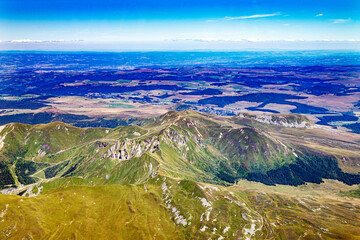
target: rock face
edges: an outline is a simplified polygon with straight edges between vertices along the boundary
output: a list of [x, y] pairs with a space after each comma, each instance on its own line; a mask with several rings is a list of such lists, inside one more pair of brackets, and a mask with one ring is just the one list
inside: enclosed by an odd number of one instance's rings
[[[117, 141], [116, 143], [111, 145], [104, 155], [103, 158], [108, 158], [122, 160], [128, 160], [132, 159], [136, 157], [141, 157], [145, 153], [153, 153], [161, 149], [159, 146], [161, 141], [170, 146], [179, 150], [183, 150], [187, 146], [188, 138], [181, 133], [182, 132], [177, 131], [172, 128], [165, 128], [159, 136], [155, 137], [151, 137], [145, 140], [136, 140], [126, 139], [123, 141]], [[98, 147], [107, 147], [109, 143], [98, 143]]]
[[187, 137], [182, 134], [178, 131], [175, 130], [171, 128], [166, 128], [168, 129], [164, 130], [162, 135], [161, 140], [165, 142], [167, 144], [176, 148], [180, 149], [186, 146], [186, 145], [188, 141]]
[[240, 114], [237, 116], [244, 118], [249, 118], [258, 122], [285, 127], [292, 128], [309, 128], [313, 127], [314, 124], [305, 116], [296, 114], [259, 114], [255, 115], [251, 114]]
[[[121, 160], [129, 160], [133, 158], [142, 156], [145, 152], [153, 153], [158, 150], [159, 150], [159, 138], [157, 137], [151, 137], [143, 141], [126, 139], [123, 141], [118, 141], [109, 148], [105, 153], [103, 157], [104, 158], [109, 158]], [[102, 146], [104, 145], [103, 143]]]

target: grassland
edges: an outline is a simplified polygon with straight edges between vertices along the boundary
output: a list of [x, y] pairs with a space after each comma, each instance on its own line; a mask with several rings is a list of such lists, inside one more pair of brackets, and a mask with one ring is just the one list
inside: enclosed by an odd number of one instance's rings
[[275, 191], [252, 189], [241, 186], [225, 187], [198, 183], [186, 180], [172, 179], [160, 176], [156, 176], [145, 183], [133, 185], [107, 185], [93, 186], [82, 179], [68, 178], [42, 184], [44, 191], [38, 196], [29, 198], [9, 195], [0, 195], [1, 220], [0, 227], [0, 237], [5, 239], [209, 239], [299, 239], [360, 239], [360, 202], [341, 197], [334, 199], [325, 196], [293, 195], [290, 191], [286, 193], [279, 193]]

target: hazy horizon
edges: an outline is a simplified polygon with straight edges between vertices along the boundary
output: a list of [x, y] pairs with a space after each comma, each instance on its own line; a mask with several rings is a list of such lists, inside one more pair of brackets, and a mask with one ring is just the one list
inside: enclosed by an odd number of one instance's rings
[[339, 4], [336, 0], [300, 1], [240, 1], [231, 0], [225, 1], [214, 0], [206, 1], [201, 0], [191, 1], [149, 1], [141, 0], [131, 1], [127, 0], [123, 1], [104, 0], [50, 1], [41, 0], [25, 1], [4, 0], [0, 2], [0, 50], [95, 50], [165, 50], [220, 49], [228, 50], [247, 49], [360, 49], [360, 1], [346, 0]]

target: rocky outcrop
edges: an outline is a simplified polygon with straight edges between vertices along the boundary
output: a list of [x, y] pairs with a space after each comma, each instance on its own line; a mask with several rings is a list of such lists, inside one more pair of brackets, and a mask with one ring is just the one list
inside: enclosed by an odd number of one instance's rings
[[159, 148], [159, 138], [157, 137], [151, 137], [147, 139], [140, 141], [139, 140], [135, 140], [127, 139], [123, 141], [119, 141], [112, 145], [105, 153], [103, 157], [104, 158], [109, 158], [123, 160], [129, 160], [135, 157], [139, 157], [145, 153], [146, 152], [154, 153], [155, 152], [160, 149]]
[[313, 125], [311, 121], [306, 117], [302, 115], [292, 114], [259, 114], [255, 115], [251, 114], [240, 114], [237, 116], [244, 118], [249, 118], [258, 122], [274, 125], [292, 128], [311, 128]]
[[170, 146], [180, 149], [186, 146], [188, 141], [188, 138], [178, 131], [177, 131], [172, 128], [168, 128], [164, 130], [162, 136], [162, 141], [163, 141]]

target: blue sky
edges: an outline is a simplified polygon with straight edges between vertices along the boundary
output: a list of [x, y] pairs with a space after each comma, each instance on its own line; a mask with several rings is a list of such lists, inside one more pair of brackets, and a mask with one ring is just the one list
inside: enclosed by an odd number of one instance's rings
[[304, 42], [310, 42], [318, 46], [349, 46], [353, 48], [359, 46], [360, 34], [360, 0], [289, 0], [285, 1], [273, 0], [170, 0], [163, 1], [155, 0], [7, 0], [0, 0], [0, 49], [35, 48], [94, 48], [98, 49], [105, 48], [119, 49], [134, 48], [180, 48], [220, 48], [224, 46], [228, 48], [255, 47], [265, 48], [282, 43], [286, 46], [305, 46]]

